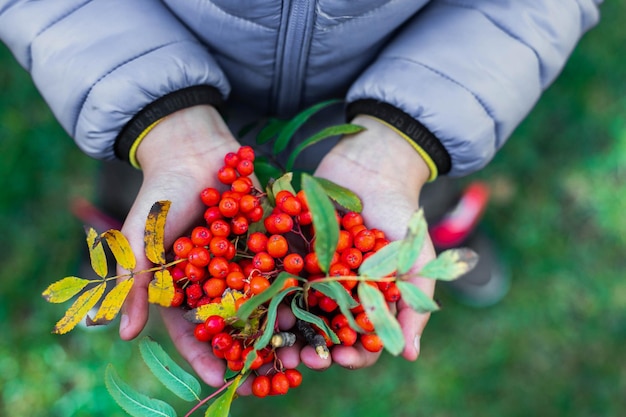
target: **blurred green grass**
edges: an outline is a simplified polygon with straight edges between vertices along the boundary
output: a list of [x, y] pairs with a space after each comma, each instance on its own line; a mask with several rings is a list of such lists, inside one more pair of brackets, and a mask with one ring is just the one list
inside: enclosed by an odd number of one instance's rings
[[[485, 416], [621, 416], [626, 412], [626, 281], [624, 277], [626, 245], [626, 76], [623, 54], [626, 37], [621, 20], [626, 10], [624, 2], [605, 2], [602, 23], [585, 36], [561, 75], [489, 167], [465, 180], [481, 179], [491, 184], [495, 194], [483, 225], [496, 241], [513, 274], [512, 292], [498, 305], [481, 311], [458, 305], [441, 289], [437, 293], [445, 308], [433, 316], [424, 336], [421, 357], [414, 365], [386, 355], [373, 367], [355, 372], [336, 368], [323, 373], [305, 371], [303, 386], [285, 397], [265, 399], [245, 398], [235, 401], [232, 416], [312, 416], [322, 414], [334, 416]], [[103, 380], [104, 368], [110, 362], [129, 383], [143, 392], [180, 404], [149, 375], [140, 360], [135, 343], [120, 342], [115, 327], [95, 330], [79, 329], [63, 337], [49, 334], [64, 306], [48, 305], [39, 294], [53, 280], [76, 273], [83, 242], [82, 225], [69, 213], [69, 203], [74, 196], [93, 198], [98, 163], [84, 156], [60, 128], [26, 74], [2, 46], [0, 50], [0, 258], [0, 416], [124, 416], [105, 391]], [[146, 332], [162, 335], [156, 320]]]

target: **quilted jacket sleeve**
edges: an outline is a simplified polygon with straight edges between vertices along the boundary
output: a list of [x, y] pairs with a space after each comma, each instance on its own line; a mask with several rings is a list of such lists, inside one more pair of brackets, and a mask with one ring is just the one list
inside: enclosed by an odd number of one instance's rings
[[115, 157], [114, 145], [117, 137], [124, 126], [143, 109], [160, 98], [169, 97], [168, 107], [174, 111], [177, 107], [218, 101], [228, 94], [229, 86], [224, 75], [208, 52], [159, 0], [89, 0], [37, 1], [0, 0], [0, 38], [11, 50], [22, 66], [29, 71], [37, 87], [59, 121], [83, 151], [96, 158], [111, 159]]
[[348, 94], [349, 114], [365, 113], [386, 119], [415, 140], [431, 157], [441, 173], [448, 173], [452, 176], [466, 175], [481, 168], [489, 161], [536, 102], [542, 92], [556, 77], [583, 33], [597, 22], [599, 0], [497, 0], [433, 0], [426, 8], [412, 19], [354, 84]]

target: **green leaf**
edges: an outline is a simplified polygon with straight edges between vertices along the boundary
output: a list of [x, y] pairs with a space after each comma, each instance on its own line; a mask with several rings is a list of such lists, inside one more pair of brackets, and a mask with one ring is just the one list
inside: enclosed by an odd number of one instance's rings
[[285, 190], [290, 192], [295, 195], [296, 193], [292, 185], [293, 173], [289, 172], [276, 179], [273, 183], [271, 188], [272, 190], [272, 195], [275, 197], [280, 191]]
[[404, 274], [410, 270], [417, 260], [421, 252], [428, 229], [424, 216], [423, 210], [421, 209], [414, 213], [409, 222], [407, 233], [398, 251], [398, 258], [397, 262], [398, 268], [398, 274]]
[[352, 124], [343, 124], [339, 125], [330, 126], [316, 133], [299, 144], [290, 154], [284, 169], [288, 172], [292, 170], [297, 156], [305, 149], [325, 139], [341, 135], [353, 134], [365, 130], [364, 127]]
[[339, 237], [339, 226], [336, 220], [335, 208], [325, 192], [323, 187], [311, 176], [307, 174], [302, 174], [302, 184], [305, 195], [312, 217], [313, 224], [315, 228], [315, 235], [314, 250], [317, 256], [322, 271], [328, 272], [333, 257], [335, 253]]
[[253, 296], [244, 303], [241, 306], [237, 312], [237, 317], [243, 321], [247, 321], [251, 314], [260, 306], [271, 299], [283, 290], [283, 286], [287, 278], [291, 277], [292, 275], [283, 271], [277, 276], [269, 287], [259, 294]]
[[215, 400], [208, 408], [205, 414], [205, 417], [229, 417], [229, 413], [232, 402], [235, 396], [236, 391], [243, 376], [241, 373], [240, 375], [233, 380], [231, 384], [226, 391]]
[[312, 324], [316, 326], [327, 334], [333, 343], [338, 344], [341, 342], [333, 330], [328, 326], [324, 320], [312, 313], [300, 307], [297, 302], [297, 298], [293, 298], [291, 305], [292, 311], [295, 317], [299, 319]]
[[383, 247], [371, 256], [364, 260], [359, 268], [359, 274], [364, 276], [373, 277], [384, 277], [396, 271], [398, 260], [399, 249], [402, 244], [402, 241], [393, 241]]
[[265, 188], [271, 179], [275, 179], [282, 175], [282, 171], [274, 165], [267, 160], [267, 158], [259, 156], [254, 161], [254, 172], [262, 187]]
[[402, 300], [418, 313], [425, 313], [439, 310], [439, 305], [419, 288], [411, 283], [406, 281], [397, 281], [396, 284], [401, 294]]
[[374, 326], [376, 333], [380, 338], [383, 343], [385, 349], [393, 355], [396, 356], [401, 353], [404, 348], [405, 343], [401, 327], [397, 320], [390, 311], [383, 295], [379, 290], [361, 281], [358, 286], [358, 290], [359, 299], [368, 317]]
[[283, 151], [287, 147], [289, 142], [297, 130], [308, 121], [310, 117], [320, 110], [333, 104], [341, 102], [339, 99], [332, 99], [314, 105], [304, 110], [288, 121], [286, 125], [281, 130], [273, 146], [273, 153], [277, 154]]
[[478, 256], [475, 252], [468, 248], [458, 248], [444, 251], [435, 259], [426, 264], [419, 273], [421, 277], [447, 281], [452, 281], [472, 270], [476, 265], [478, 261]]
[[256, 138], [256, 143], [260, 145], [264, 144], [268, 142], [277, 135], [280, 131], [286, 125], [288, 121], [275, 118], [269, 118], [265, 126], [260, 130]]
[[359, 304], [345, 289], [338, 281], [330, 281], [328, 282], [313, 282], [310, 286], [336, 301], [341, 312], [347, 319], [351, 328], [358, 332], [364, 333], [364, 331], [357, 323], [351, 311], [351, 309], [358, 306]]
[[145, 336], [141, 341], [139, 345], [140, 352], [144, 361], [150, 370], [163, 385], [183, 400], [190, 401], [200, 400], [201, 386], [198, 380], [178, 365], [157, 342]]
[[[254, 349], [259, 350], [263, 349], [264, 347], [268, 345], [274, 332], [274, 328], [277, 317], [277, 310], [284, 297], [294, 292], [303, 290], [299, 287], [291, 287], [282, 291], [272, 298], [268, 308], [265, 329], [261, 337], [257, 339], [254, 345]], [[244, 365], [244, 371], [247, 369]]]
[[108, 392], [121, 408], [134, 417], [150, 417], [165, 416], [176, 417], [176, 412], [170, 405], [160, 400], [148, 397], [136, 391], [123, 381], [119, 377], [111, 364], [106, 367], [105, 376], [105, 382]]
[[329, 198], [347, 210], [359, 213], [362, 211], [362, 202], [359, 197], [350, 190], [324, 178], [316, 177], [315, 178], [324, 189]]

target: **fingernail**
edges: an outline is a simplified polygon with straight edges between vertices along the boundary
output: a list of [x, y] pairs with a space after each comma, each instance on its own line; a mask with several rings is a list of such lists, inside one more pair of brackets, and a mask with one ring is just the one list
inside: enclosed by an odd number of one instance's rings
[[127, 314], [123, 314], [121, 317], [120, 326], [120, 331], [122, 332], [128, 327], [129, 323], [129, 318]]
[[416, 335], [413, 342], [415, 349], [418, 354], [420, 353], [420, 335]]

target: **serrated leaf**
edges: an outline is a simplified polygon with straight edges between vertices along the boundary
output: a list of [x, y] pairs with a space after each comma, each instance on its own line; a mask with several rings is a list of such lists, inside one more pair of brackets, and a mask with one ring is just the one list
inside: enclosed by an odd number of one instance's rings
[[155, 272], [153, 280], [150, 283], [148, 287], [148, 299], [150, 303], [157, 304], [166, 307], [170, 306], [175, 294], [174, 284], [170, 272], [166, 269], [162, 269]]
[[325, 321], [318, 316], [300, 307], [297, 302], [295, 297], [292, 301], [291, 306], [292, 311], [295, 317], [306, 322], [313, 324], [326, 333], [333, 343], [337, 344], [341, 343], [335, 332], [327, 325]]
[[403, 274], [409, 271], [415, 264], [421, 252], [427, 233], [428, 228], [422, 208], [414, 213], [409, 222], [407, 232], [398, 251], [398, 258], [397, 262], [398, 268], [398, 274]]
[[226, 391], [215, 400], [208, 408], [205, 413], [205, 417], [229, 417], [229, 413], [232, 402], [235, 396], [236, 391], [243, 376], [241, 373], [240, 375], [236, 377]]
[[60, 334], [64, 334], [70, 331], [82, 320], [101, 298], [105, 291], [106, 283], [102, 282], [97, 286], [86, 291], [78, 297], [66, 312], [63, 318], [58, 321], [53, 329], [53, 333]]
[[109, 364], [106, 369], [105, 374], [105, 384], [109, 393], [116, 403], [130, 415], [134, 417], [154, 417], [158, 416], [165, 417], [176, 417], [176, 412], [170, 405], [160, 400], [148, 397], [136, 391], [123, 381], [117, 374], [113, 366]]
[[342, 207], [347, 210], [359, 213], [362, 211], [362, 201], [357, 195], [350, 190], [335, 183], [327, 179], [319, 177], [314, 177], [324, 189], [329, 198]]
[[288, 172], [292, 170], [295, 162], [299, 154], [305, 149], [325, 139], [341, 135], [353, 134], [365, 130], [364, 127], [352, 124], [343, 124], [339, 125], [334, 125], [323, 129], [300, 143], [290, 154], [284, 169]]
[[256, 138], [256, 143], [260, 145], [264, 144], [268, 142], [276, 136], [280, 131], [287, 123], [288, 121], [275, 118], [269, 118], [265, 126], [260, 130]]
[[[254, 345], [254, 349], [259, 350], [263, 349], [269, 343], [274, 332], [274, 328], [277, 317], [277, 311], [278, 307], [284, 298], [285, 296], [302, 289], [298, 287], [290, 287], [280, 292], [272, 298], [268, 307], [265, 328], [261, 337], [257, 339]], [[244, 366], [244, 370], [246, 370], [247, 366]]]
[[187, 401], [199, 401], [201, 392], [201, 383], [193, 376], [180, 367], [157, 342], [145, 336], [140, 342], [139, 346], [140, 352], [144, 361], [150, 370], [162, 384], [180, 398]]
[[166, 200], [155, 202], [151, 208], [146, 221], [144, 235], [145, 255], [153, 264], [162, 264], [166, 263], [165, 254], [164, 239], [166, 218], [172, 202]]
[[335, 253], [339, 237], [339, 226], [336, 218], [334, 206], [326, 194], [322, 186], [311, 176], [307, 174], [302, 174], [302, 185], [312, 217], [313, 224], [315, 228], [315, 235], [314, 250], [317, 256], [320, 267], [324, 273], [328, 271], [333, 257]]
[[227, 320], [236, 316], [236, 300], [244, 296], [240, 291], [227, 291], [222, 297], [221, 303], [213, 303], [205, 304], [187, 312], [184, 316], [187, 320], [193, 323], [203, 323], [209, 316], [217, 315], [222, 317]]
[[377, 289], [361, 281], [357, 288], [359, 299], [368, 317], [374, 326], [376, 333], [381, 340], [385, 349], [390, 353], [395, 356], [401, 353], [404, 348], [405, 343], [401, 327], [397, 320], [389, 309], [383, 294]]
[[393, 241], [384, 246], [372, 255], [363, 261], [359, 268], [359, 275], [375, 278], [378, 277], [384, 277], [396, 271], [398, 259], [398, 251], [403, 241]]
[[292, 275], [283, 271], [277, 276], [269, 287], [259, 294], [253, 296], [240, 306], [240, 307], [236, 314], [239, 319], [245, 322], [258, 307], [270, 300], [280, 292], [282, 291], [286, 279], [292, 276]]
[[403, 281], [397, 281], [396, 284], [401, 294], [402, 300], [414, 310], [419, 313], [426, 313], [439, 310], [438, 304], [432, 299], [424, 293], [421, 289], [409, 282]]
[[97, 275], [103, 278], [107, 276], [108, 268], [106, 257], [103, 245], [99, 235], [93, 228], [87, 228], [86, 231], [87, 235], [86, 239], [92, 268]]
[[111, 229], [101, 234], [101, 236], [107, 243], [117, 263], [123, 268], [131, 272], [136, 266], [136, 260], [134, 254], [128, 241], [124, 235], [119, 230]]
[[89, 283], [94, 281], [72, 276], [69, 276], [55, 282], [48, 286], [42, 294], [43, 298], [50, 303], [62, 303], [70, 299], [77, 294], [89, 284]]
[[444, 251], [439, 254], [437, 258], [431, 261], [424, 266], [419, 273], [421, 277], [447, 281], [452, 281], [472, 270], [476, 265], [478, 261], [478, 256], [475, 252], [468, 248], [457, 248]]
[[294, 194], [296, 193], [292, 185], [293, 173], [288, 172], [278, 178], [273, 182], [271, 187], [272, 191], [272, 196], [276, 196], [281, 190], [286, 190]]
[[342, 100], [335, 99], [331, 99], [312, 106], [299, 113], [290, 120], [287, 123], [280, 131], [273, 147], [273, 153], [277, 154], [283, 151], [288, 145], [296, 131], [310, 119], [310, 117], [320, 110], [333, 104], [339, 103]]
[[95, 317], [91, 320], [90, 325], [97, 325], [106, 324], [113, 320], [120, 310], [134, 282], [134, 278], [131, 278], [116, 284], [114, 288], [109, 291], [105, 297]]

